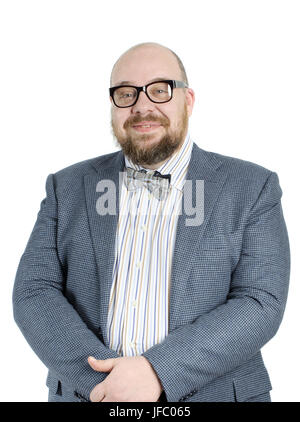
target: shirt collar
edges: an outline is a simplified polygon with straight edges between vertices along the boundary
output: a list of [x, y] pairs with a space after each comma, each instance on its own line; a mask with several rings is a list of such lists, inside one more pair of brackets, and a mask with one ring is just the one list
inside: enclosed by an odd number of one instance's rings
[[[171, 185], [179, 190], [182, 190], [189, 162], [190, 161], [193, 143], [188, 132], [184, 141], [179, 150], [174, 153], [171, 157], [158, 168], [156, 170], [163, 174], [171, 174]], [[133, 163], [125, 154], [125, 166], [130, 167], [136, 170], [144, 169], [149, 172], [149, 169]]]

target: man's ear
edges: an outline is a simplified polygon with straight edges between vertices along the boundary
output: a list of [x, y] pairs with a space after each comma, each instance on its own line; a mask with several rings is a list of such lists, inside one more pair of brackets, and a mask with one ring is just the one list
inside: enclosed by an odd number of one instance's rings
[[187, 108], [188, 112], [188, 115], [191, 116], [195, 100], [195, 95], [194, 91], [190, 88], [186, 88], [185, 92]]

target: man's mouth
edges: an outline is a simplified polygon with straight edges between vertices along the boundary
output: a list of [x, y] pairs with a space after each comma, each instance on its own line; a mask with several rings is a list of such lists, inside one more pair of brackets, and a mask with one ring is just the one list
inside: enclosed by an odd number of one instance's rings
[[157, 129], [157, 128], [161, 126], [161, 124], [157, 122], [151, 122], [143, 121], [145, 122], [140, 122], [132, 125], [133, 129], [140, 132], [146, 132]]

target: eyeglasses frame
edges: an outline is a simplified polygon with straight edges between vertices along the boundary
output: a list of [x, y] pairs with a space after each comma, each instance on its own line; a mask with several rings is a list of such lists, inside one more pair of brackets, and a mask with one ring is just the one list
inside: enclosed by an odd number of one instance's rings
[[[126, 108], [134, 106], [137, 102], [139, 97], [140, 92], [144, 92], [147, 96], [150, 101], [154, 103], [160, 104], [168, 102], [173, 98], [173, 92], [174, 88], [188, 88], [188, 86], [185, 82], [176, 80], [158, 80], [139, 87], [132, 85], [119, 85], [114, 87], [110, 87], [109, 90], [110, 96], [112, 99], [115, 106], [119, 108]], [[160, 83], [161, 82], [168, 83], [171, 88], [171, 98], [166, 101], [153, 101], [149, 96], [147, 92], [147, 88], [151, 85], [156, 83]], [[119, 88], [121, 88], [122, 87], [131, 87], [136, 89], [137, 90], [137, 94], [136, 99], [133, 104], [126, 106], [120, 106], [115, 103], [114, 96], [114, 91]]]

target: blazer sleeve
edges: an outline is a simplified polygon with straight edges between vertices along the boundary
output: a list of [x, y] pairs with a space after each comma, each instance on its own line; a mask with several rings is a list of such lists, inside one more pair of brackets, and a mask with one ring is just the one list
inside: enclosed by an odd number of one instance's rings
[[118, 356], [116, 352], [105, 347], [95, 334], [88, 328], [74, 308], [68, 301], [64, 295], [64, 273], [58, 256], [56, 244], [57, 216], [57, 206], [52, 173], [46, 180], [46, 198], [42, 201], [35, 225], [20, 261], [16, 275], [13, 291], [13, 307], [14, 317], [16, 322], [30, 346], [40, 359], [59, 380], [87, 400], [93, 387], [104, 380], [107, 374], [93, 371], [86, 360], [90, 354], [98, 359], [114, 358]]
[[216, 378], [221, 376], [247, 361], [261, 349], [276, 333], [282, 320], [287, 297], [290, 271], [290, 256], [288, 236], [281, 205], [281, 197], [282, 193], [276, 173], [270, 173], [257, 199], [251, 209], [244, 232], [242, 250], [239, 261], [232, 275], [230, 291], [226, 302], [207, 313], [200, 316], [192, 323], [181, 326], [173, 331], [159, 344], [154, 345], [143, 354], [151, 364], [162, 382], [168, 401], [178, 401], [191, 392], [195, 392]]

